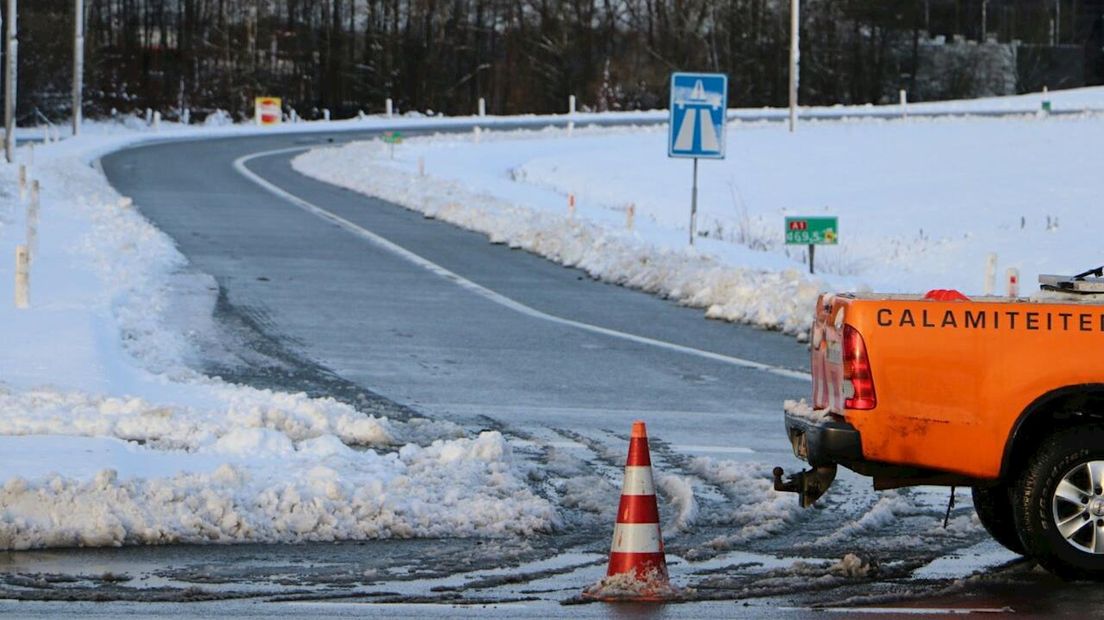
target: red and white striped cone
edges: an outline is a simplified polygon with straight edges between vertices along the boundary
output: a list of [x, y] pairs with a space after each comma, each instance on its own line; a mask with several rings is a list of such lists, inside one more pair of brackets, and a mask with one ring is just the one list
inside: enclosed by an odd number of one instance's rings
[[679, 593], [670, 585], [659, 521], [658, 509], [645, 424], [636, 420], [633, 425], [619, 508], [612, 541], [607, 578], [584, 592], [584, 596], [600, 600], [662, 601], [676, 597]]

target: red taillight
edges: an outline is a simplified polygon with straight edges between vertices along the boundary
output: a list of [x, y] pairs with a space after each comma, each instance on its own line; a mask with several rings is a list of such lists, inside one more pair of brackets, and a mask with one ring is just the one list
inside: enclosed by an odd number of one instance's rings
[[845, 409], [870, 410], [876, 407], [877, 401], [871, 368], [864, 341], [860, 333], [853, 327], [849, 325], [843, 325], [843, 373], [845, 381], [849, 381], [853, 389], [851, 396], [845, 399]]

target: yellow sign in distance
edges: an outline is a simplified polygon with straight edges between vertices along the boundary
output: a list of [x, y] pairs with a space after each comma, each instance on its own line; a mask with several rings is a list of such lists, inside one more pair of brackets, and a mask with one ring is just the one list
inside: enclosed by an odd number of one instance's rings
[[281, 98], [275, 97], [255, 97], [255, 113], [254, 117], [256, 124], [265, 126], [274, 125], [279, 125], [282, 120], [282, 102]]

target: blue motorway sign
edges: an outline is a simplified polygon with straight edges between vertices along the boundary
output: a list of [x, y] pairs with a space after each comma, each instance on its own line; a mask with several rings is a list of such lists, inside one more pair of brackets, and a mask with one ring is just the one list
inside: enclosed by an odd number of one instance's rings
[[727, 76], [723, 74], [693, 73], [674, 73], [671, 77], [671, 89], [668, 147], [668, 156], [673, 157], [696, 158], [725, 158], [725, 127], [727, 104]]

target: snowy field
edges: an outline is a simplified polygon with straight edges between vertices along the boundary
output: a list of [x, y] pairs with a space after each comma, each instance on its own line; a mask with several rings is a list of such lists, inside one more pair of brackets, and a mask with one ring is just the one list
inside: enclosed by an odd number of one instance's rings
[[[94, 164], [96, 156], [143, 140], [243, 135], [263, 130], [248, 126], [164, 127], [155, 132], [134, 119], [125, 124], [88, 124], [82, 137], [18, 150], [18, 161], [42, 187], [39, 205], [18, 182], [18, 164], [0, 167], [0, 343], [0, 550], [59, 546], [509, 535], [554, 530], [562, 524], [561, 506], [531, 490], [532, 464], [507, 437], [495, 431], [474, 434], [448, 423], [373, 417], [340, 402], [235, 385], [188, 370], [212, 336], [210, 281], [192, 272], [171, 241], [112, 190]], [[312, 152], [297, 160], [299, 170], [416, 208], [620, 282], [679, 298], [716, 316], [799, 332], [804, 328], [812, 295], [824, 288], [867, 286], [895, 290], [954, 286], [977, 292], [986, 252], [999, 252], [1002, 266], [1019, 265], [1029, 282], [1035, 271], [1070, 271], [1095, 262], [1084, 225], [1102, 180], [1091, 167], [1104, 127], [1098, 116], [1004, 120], [864, 121], [808, 123], [793, 137], [777, 123], [733, 123], [729, 137], [729, 160], [702, 164], [701, 238], [695, 251], [684, 248], [689, 163], [665, 159], [663, 129], [593, 129], [580, 126], [593, 116], [580, 115], [572, 136], [561, 130], [472, 135], [408, 139], [391, 160], [378, 142]], [[714, 545], [723, 550], [800, 518], [791, 498], [778, 496], [747, 464], [704, 459], [693, 466], [746, 512], [747, 528]], [[780, 246], [782, 214], [825, 212], [841, 215], [843, 245], [823, 253], [824, 277], [808, 279], [796, 253]], [[564, 458], [559, 476], [579, 480], [564, 493], [577, 505], [616, 492], [619, 453], [599, 476]], [[281, 132], [464, 125], [472, 119], [402, 118], [283, 126]], [[679, 528], [692, 524], [698, 513], [694, 487], [676, 477], [660, 480]], [[12, 307], [15, 245], [31, 247], [30, 309]], [[1055, 108], [1104, 104], [1100, 90], [1055, 95]], [[663, 112], [618, 114], [619, 121], [655, 121]], [[1038, 98], [1024, 97], [1000, 104], [1037, 110]], [[181, 293], [200, 300], [181, 323]], [[626, 230], [625, 206], [635, 204], [634, 229]], [[823, 114], [857, 115], [862, 109], [822, 109]], [[566, 194], [578, 198], [574, 218], [567, 216]], [[946, 104], [963, 113], [985, 103]], [[1041, 224], [1048, 215], [1061, 223], [1049, 231]], [[427, 176], [418, 176], [418, 159], [424, 159]], [[487, 118], [484, 127], [513, 121]]]
[[[1007, 267], [1019, 268], [1025, 294], [1034, 290], [1038, 273], [1076, 273], [1102, 262], [1091, 225], [1104, 184], [1095, 162], [1104, 134], [1104, 117], [1095, 112], [1057, 116], [1036, 115], [1042, 95], [914, 106], [927, 111], [957, 111], [966, 115], [933, 119], [875, 118], [804, 122], [793, 135], [779, 122], [729, 122], [727, 160], [701, 162], [697, 246], [687, 248], [691, 162], [666, 157], [666, 127], [555, 129], [461, 136], [443, 135], [409, 140], [396, 149], [392, 160], [387, 146], [370, 141], [303, 154], [294, 164], [304, 174], [390, 200], [488, 235], [494, 241], [524, 248], [605, 279], [665, 295], [706, 310], [707, 315], [802, 334], [814, 297], [821, 290], [874, 290], [882, 292], [921, 292], [934, 288], [957, 288], [970, 295], [984, 292], [987, 256], [996, 254], [999, 294]], [[839, 215], [841, 245], [817, 248], [815, 277], [807, 275], [804, 246], [784, 246], [784, 219], [786, 215]], [[1104, 108], [1104, 89], [1092, 88], [1049, 94], [1055, 110], [1096, 110]], [[995, 118], [968, 115], [981, 109], [1025, 111], [1022, 116]], [[856, 108], [822, 108], [810, 112], [853, 114]]]

